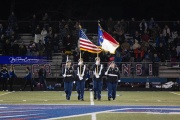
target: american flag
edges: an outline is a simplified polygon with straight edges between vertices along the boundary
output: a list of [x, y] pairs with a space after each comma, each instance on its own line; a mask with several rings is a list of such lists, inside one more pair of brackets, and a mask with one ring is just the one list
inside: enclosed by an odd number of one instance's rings
[[101, 51], [101, 49], [90, 41], [82, 29], [80, 29], [79, 36], [79, 46], [80, 50], [87, 51], [93, 53], [100, 53]]

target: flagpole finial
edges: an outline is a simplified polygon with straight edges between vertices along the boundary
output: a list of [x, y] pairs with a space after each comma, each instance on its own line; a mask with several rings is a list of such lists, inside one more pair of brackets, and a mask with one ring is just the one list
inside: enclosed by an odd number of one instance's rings
[[80, 30], [82, 28], [80, 24], [79, 26]]

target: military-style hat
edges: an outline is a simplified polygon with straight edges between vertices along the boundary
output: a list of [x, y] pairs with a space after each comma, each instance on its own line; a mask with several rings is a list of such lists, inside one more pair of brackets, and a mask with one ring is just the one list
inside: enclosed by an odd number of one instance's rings
[[113, 62], [115, 65], [115, 61], [110, 61], [109, 64], [110, 66]]

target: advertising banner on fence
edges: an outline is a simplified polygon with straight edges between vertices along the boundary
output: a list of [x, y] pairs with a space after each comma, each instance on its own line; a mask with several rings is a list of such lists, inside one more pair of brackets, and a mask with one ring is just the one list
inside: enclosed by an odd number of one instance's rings
[[44, 64], [46, 59], [45, 57], [33, 56], [0, 56], [0, 64]]

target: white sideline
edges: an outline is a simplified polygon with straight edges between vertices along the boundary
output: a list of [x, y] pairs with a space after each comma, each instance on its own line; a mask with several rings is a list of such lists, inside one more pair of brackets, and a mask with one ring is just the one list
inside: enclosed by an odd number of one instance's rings
[[0, 94], [0, 96], [2, 96], [13, 92], [6, 92], [8, 93]]
[[90, 93], [90, 104], [93, 105], [94, 105], [93, 94], [92, 90]]
[[176, 95], [180, 95], [180, 94], [173, 92], [169, 92]]

